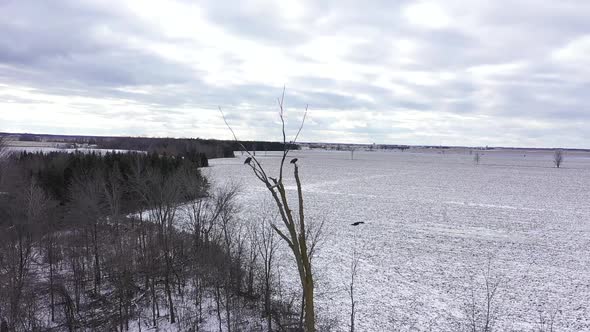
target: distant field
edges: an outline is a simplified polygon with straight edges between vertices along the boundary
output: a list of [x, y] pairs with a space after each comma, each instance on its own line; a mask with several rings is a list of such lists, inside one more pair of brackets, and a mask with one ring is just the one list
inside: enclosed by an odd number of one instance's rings
[[[552, 151], [481, 151], [480, 165], [475, 165], [469, 150], [444, 151], [420, 150], [401, 152], [355, 152], [351, 161], [349, 152], [323, 151], [299, 151], [294, 154], [299, 160], [308, 216], [326, 219], [326, 238], [315, 264], [318, 277], [317, 296], [321, 316], [337, 318], [341, 328], [346, 328], [350, 306], [346, 290], [352, 249], [356, 240], [362, 257], [357, 287], [358, 309], [358, 331], [411, 330], [451, 331], [464, 321], [465, 304], [472, 302], [472, 293], [478, 303], [485, 297], [484, 276], [500, 281], [495, 305], [498, 331], [530, 331], [555, 312], [556, 331], [590, 331], [590, 154], [585, 152], [567, 152], [561, 169], [553, 168]], [[260, 200], [269, 194], [243, 164], [243, 157], [228, 159], [213, 159], [205, 172], [220, 186], [229, 179], [242, 185], [241, 201], [246, 215], [255, 215], [260, 207]], [[278, 155], [258, 153], [268, 170], [277, 170]], [[365, 225], [353, 227], [348, 224], [365, 220]], [[287, 267], [291, 262], [287, 254], [283, 262]]]
[[[55, 142], [43, 142], [21, 141], [8, 141], [8, 151], [18, 152], [22, 151], [31, 152], [40, 152], [44, 153], [55, 152], [89, 152], [102, 153], [113, 152], [120, 153], [131, 152], [128, 150], [120, 150], [100, 149], [87, 147], [83, 147], [73, 148], [72, 145], [74, 144]], [[139, 150], [134, 152], [140, 152]]]

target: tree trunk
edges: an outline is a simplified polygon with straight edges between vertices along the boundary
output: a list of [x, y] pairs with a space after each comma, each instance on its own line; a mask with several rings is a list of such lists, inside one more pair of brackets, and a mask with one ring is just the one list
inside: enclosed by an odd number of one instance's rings
[[173, 303], [172, 293], [170, 285], [170, 281], [168, 273], [167, 274], [165, 278], [165, 289], [166, 291], [169, 304], [169, 308], [170, 322], [172, 324], [176, 323], [175, 322], [174, 301]]
[[53, 274], [54, 276], [53, 260], [53, 256], [52, 243], [49, 244], [48, 252], [49, 270], [50, 294], [50, 300], [51, 318], [51, 322], [55, 322], [55, 315], [54, 311], [55, 307], [54, 294], [54, 279]]
[[267, 320], [267, 328], [268, 332], [272, 332], [272, 326], [271, 305], [271, 300], [270, 283], [270, 279], [267, 275], [265, 282], [265, 312]]
[[156, 308], [157, 302], [155, 288], [155, 282], [153, 278], [152, 279], [152, 283], [151, 281], [150, 285], [152, 296], [152, 322], [154, 327], [158, 326], [157, 325], [156, 314]]
[[215, 295], [216, 301], [217, 312], [219, 327], [219, 332], [223, 332], [222, 324], [221, 309], [221, 303], [220, 305], [221, 300], [220, 287], [219, 285], [216, 285], [216, 297]]
[[305, 332], [315, 332], [315, 319], [314, 296], [314, 286], [313, 279], [310, 272], [306, 274], [305, 283], [304, 293], [305, 299]]
[[97, 292], [99, 287], [101, 283], [101, 276], [100, 263], [98, 245], [98, 233], [97, 226], [98, 225], [94, 224], [93, 231], [93, 240], [94, 258], [94, 262], [95, 284], [95, 292]]

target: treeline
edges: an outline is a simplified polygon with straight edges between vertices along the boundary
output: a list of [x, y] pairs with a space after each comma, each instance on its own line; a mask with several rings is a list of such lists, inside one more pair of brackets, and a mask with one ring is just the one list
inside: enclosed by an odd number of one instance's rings
[[[234, 156], [234, 151], [241, 150], [240, 144], [243, 144], [250, 151], [283, 151], [283, 143], [279, 142], [253, 141], [243, 141], [239, 142], [209, 139], [161, 138], [137, 137], [105, 137], [83, 136], [48, 135], [26, 134], [15, 134], [14, 137], [21, 141], [27, 141], [36, 142], [47, 141], [65, 143], [71, 144], [75, 146], [86, 145], [100, 149], [142, 151], [164, 155], [188, 158], [193, 158], [202, 154], [208, 158], [225, 158]], [[298, 145], [289, 145], [291, 150], [298, 149]], [[0, 133], [0, 136], [5, 135], [9, 135]]]
[[[89, 144], [96, 144], [99, 148], [108, 149], [137, 150], [177, 156], [181, 156], [198, 151], [203, 153], [209, 158], [234, 157], [234, 151], [241, 151], [240, 143], [244, 145], [250, 151], [283, 151], [283, 144], [279, 142], [249, 141], [242, 141], [239, 143], [231, 141], [196, 139], [156, 138], [130, 137], [96, 137], [89, 140]], [[297, 149], [296, 145], [291, 147]]]
[[271, 229], [264, 222], [252, 221], [245, 223], [238, 219], [237, 188], [212, 190], [198, 168], [199, 164], [186, 159], [153, 154], [38, 154], [22, 153], [0, 161], [0, 323], [10, 331], [116, 331], [139, 330], [171, 324], [179, 331], [200, 331], [213, 318], [218, 331], [263, 330], [283, 330], [299, 322], [299, 310], [295, 307], [296, 299], [282, 295], [273, 266], [277, 242]]

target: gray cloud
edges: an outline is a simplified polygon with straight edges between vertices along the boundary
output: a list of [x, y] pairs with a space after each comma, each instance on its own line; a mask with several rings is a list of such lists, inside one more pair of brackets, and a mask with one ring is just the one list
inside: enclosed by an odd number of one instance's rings
[[[590, 84], [590, 63], [585, 56], [590, 52], [590, 4], [582, 1], [470, 1], [450, 0], [433, 2], [399, 1], [367, 1], [361, 6], [355, 1], [241, 3], [234, 6], [220, 1], [177, 1], [154, 8], [129, 1], [118, 2], [59, 0], [48, 2], [0, 1], [0, 130], [57, 132], [76, 130], [90, 134], [104, 134], [101, 126], [109, 127], [109, 134], [146, 134], [178, 136], [229, 137], [215, 109], [220, 105], [245, 138], [276, 139], [276, 98], [281, 94], [283, 83], [287, 85], [286, 104], [295, 121], [309, 103], [311, 115], [302, 140], [422, 144], [445, 144], [516, 145], [589, 147], [585, 126], [590, 122], [590, 110], [585, 100]], [[419, 3], [426, 4], [410, 14], [409, 8]], [[62, 119], [81, 118], [77, 126]], [[297, 124], [293, 121], [287, 129], [295, 131]], [[52, 117], [38, 117], [51, 111]], [[27, 128], [27, 118], [35, 118]]]

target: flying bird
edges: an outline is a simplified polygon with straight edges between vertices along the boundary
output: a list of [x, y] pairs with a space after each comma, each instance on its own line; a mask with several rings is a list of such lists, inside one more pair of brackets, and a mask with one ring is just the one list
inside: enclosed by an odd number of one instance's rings
[[250, 164], [250, 163], [252, 159], [251, 157], [247, 157], [244, 162], [244, 164]]
[[358, 222], [355, 222], [350, 225], [355, 226], [357, 226], [365, 223], [361, 221]]
[[295, 158], [290, 161], [291, 164], [295, 164], [298, 160], [298, 158]]

